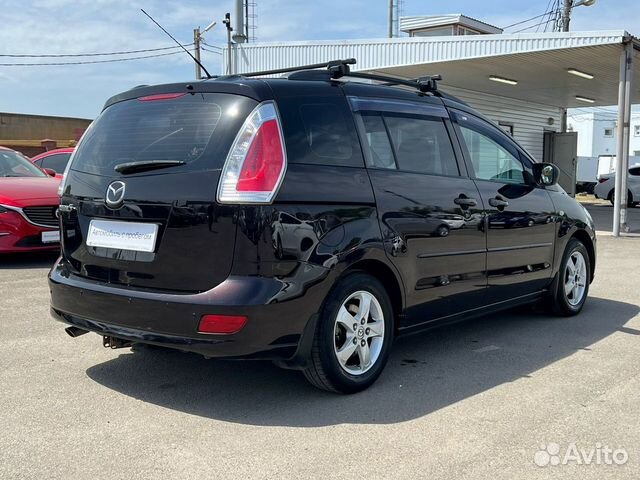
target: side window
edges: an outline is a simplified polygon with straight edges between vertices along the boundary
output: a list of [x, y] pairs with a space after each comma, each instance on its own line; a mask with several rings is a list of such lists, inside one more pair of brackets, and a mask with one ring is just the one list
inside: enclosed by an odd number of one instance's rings
[[484, 125], [480, 121], [473, 120], [464, 114], [456, 113], [455, 118], [460, 129], [464, 143], [476, 177], [478, 179], [520, 184], [527, 184], [528, 173], [522, 163], [517, 149], [506, 140], [501, 138], [498, 131]]
[[45, 166], [43, 164], [43, 159], [40, 159], [34, 162], [33, 163], [39, 167], [41, 168], [45, 168]]
[[368, 113], [361, 116], [364, 126], [366, 143], [369, 148], [369, 157], [366, 164], [371, 167], [378, 168], [396, 169], [397, 167], [392, 149], [384, 122], [379, 113]]
[[629, 174], [633, 176], [640, 176], [640, 167], [634, 167], [630, 169], [629, 170]]
[[451, 141], [442, 118], [383, 112], [383, 114], [366, 114], [362, 116], [371, 158], [371, 166], [379, 168], [389, 168], [428, 174], [458, 176], [459, 172]]
[[278, 106], [282, 119], [288, 162], [293, 163], [362, 167], [364, 164], [352, 114], [343, 96], [325, 96], [303, 97], [302, 96], [278, 98]]
[[64, 172], [67, 163], [70, 157], [70, 153], [63, 153], [59, 154], [56, 154], [43, 158], [43, 167], [52, 169], [59, 173]]

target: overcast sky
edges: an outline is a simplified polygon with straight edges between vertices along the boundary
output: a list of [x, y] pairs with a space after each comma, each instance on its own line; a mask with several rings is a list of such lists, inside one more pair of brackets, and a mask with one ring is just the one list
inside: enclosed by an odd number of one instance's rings
[[[0, 12], [0, 54], [60, 54], [124, 51], [172, 46], [172, 42], [139, 11], [144, 8], [181, 41], [188, 43], [192, 41], [194, 26], [205, 26], [215, 19], [219, 23], [205, 38], [209, 44], [221, 46], [227, 37], [221, 23], [225, 12], [232, 11], [232, 1], [126, 0], [3, 0]], [[194, 67], [185, 53], [150, 59], [93, 65], [63, 66], [0, 66], [0, 111], [93, 118], [98, 114], [106, 98], [137, 85], [194, 79]], [[255, 0], [258, 6], [257, 35], [259, 41], [370, 38], [385, 37], [387, 29], [387, 0], [332, 0], [310, 1], [288, 0]], [[489, 1], [467, 0], [403, 0], [403, 15], [462, 13], [501, 27], [541, 14], [547, 10], [550, 0], [495, 0]], [[572, 30], [623, 29], [640, 36], [640, 0], [598, 0], [595, 6], [575, 8], [572, 21]], [[220, 55], [203, 51], [203, 61], [213, 75], [220, 72]], [[0, 57], [0, 63], [88, 60], [88, 58], [37, 59]], [[98, 60], [114, 57], [93, 57]]]

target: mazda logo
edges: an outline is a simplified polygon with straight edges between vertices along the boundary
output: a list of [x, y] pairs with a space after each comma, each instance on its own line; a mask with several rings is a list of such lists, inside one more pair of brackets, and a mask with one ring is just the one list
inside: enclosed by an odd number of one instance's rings
[[108, 186], [106, 194], [105, 199], [107, 206], [113, 208], [117, 208], [121, 206], [124, 200], [125, 190], [126, 186], [124, 182], [120, 181], [114, 181]]

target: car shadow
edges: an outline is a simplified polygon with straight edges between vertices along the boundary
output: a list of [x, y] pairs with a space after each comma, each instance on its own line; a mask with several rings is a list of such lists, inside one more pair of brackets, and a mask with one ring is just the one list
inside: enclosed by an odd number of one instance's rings
[[32, 253], [8, 254], [0, 254], [0, 270], [7, 269], [21, 269], [44, 268], [51, 268], [60, 254], [57, 252], [34, 252]]
[[615, 332], [629, 333], [625, 323], [639, 312], [638, 306], [599, 298], [590, 298], [581, 315], [569, 318], [559, 318], [520, 309], [400, 338], [395, 343], [388, 365], [379, 380], [370, 389], [352, 396], [341, 396], [320, 391], [308, 385], [300, 372], [279, 369], [268, 362], [207, 360], [200, 356], [165, 350], [145, 350], [120, 354], [112, 360], [89, 368], [86, 373], [90, 378], [106, 387], [140, 400], [168, 408], [209, 418], [248, 425], [323, 426], [345, 423], [364, 424], [389, 424], [415, 419], [502, 384], [530, 376], [540, 369], [579, 350], [589, 350], [593, 344]]

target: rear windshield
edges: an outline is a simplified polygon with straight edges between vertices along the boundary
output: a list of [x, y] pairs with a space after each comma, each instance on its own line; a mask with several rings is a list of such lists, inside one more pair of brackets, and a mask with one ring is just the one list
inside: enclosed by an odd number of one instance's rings
[[145, 97], [124, 101], [108, 107], [98, 118], [87, 132], [76, 152], [71, 169], [83, 172], [108, 175], [117, 175], [113, 168], [117, 165], [130, 162], [164, 160], [179, 160], [187, 164], [163, 170], [163, 174], [178, 168], [180, 172], [221, 168], [233, 141], [242, 124], [257, 102], [245, 97], [227, 94], [198, 93], [184, 95], [174, 98], [161, 98]]

